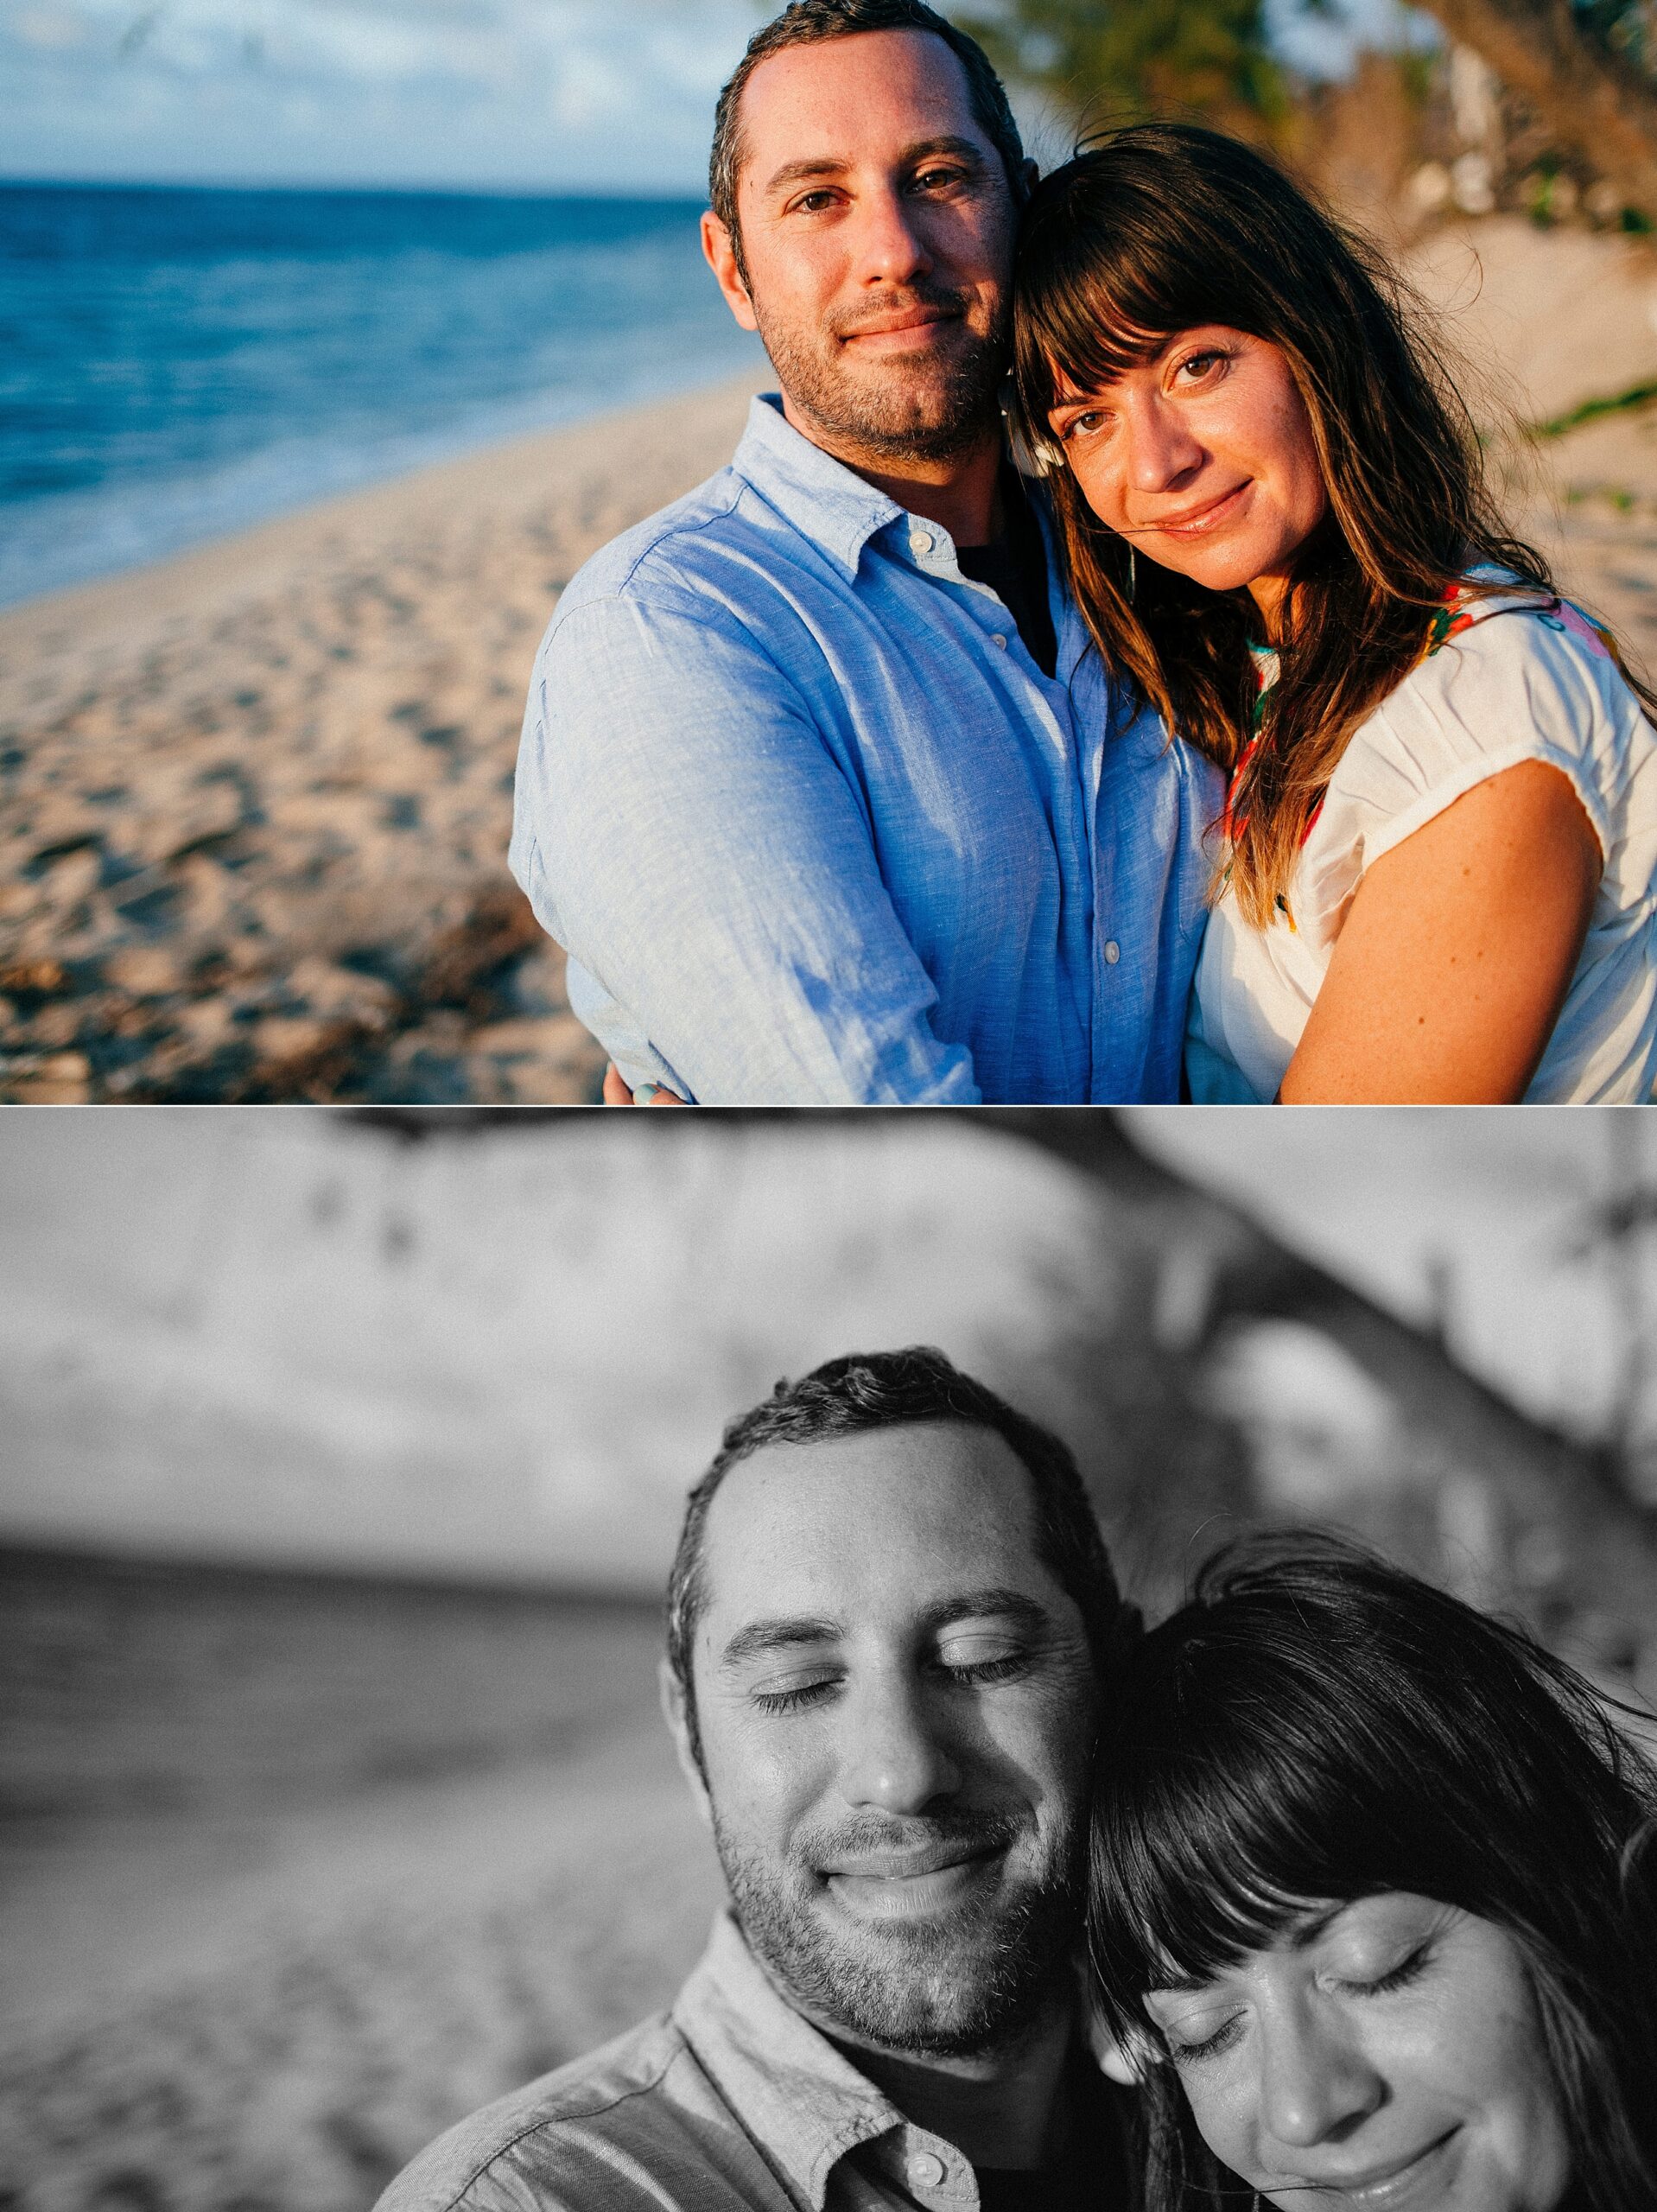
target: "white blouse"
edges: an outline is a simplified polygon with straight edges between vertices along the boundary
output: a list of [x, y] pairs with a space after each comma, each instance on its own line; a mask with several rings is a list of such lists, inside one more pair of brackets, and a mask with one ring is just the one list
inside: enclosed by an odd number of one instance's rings
[[1657, 1081], [1657, 734], [1624, 677], [1608, 636], [1571, 604], [1496, 598], [1463, 602], [1430, 651], [1355, 732], [1338, 762], [1287, 894], [1290, 911], [1261, 931], [1245, 920], [1228, 891], [1211, 912], [1197, 969], [1187, 1038], [1187, 1071], [1197, 1103], [1267, 1103], [1275, 1096], [1325, 974], [1333, 947], [1364, 870], [1478, 783], [1527, 760], [1546, 760], [1568, 776], [1601, 845], [1604, 865], [1585, 943], [1552, 1034], [1526, 1096], [1527, 1102], [1649, 1102]]

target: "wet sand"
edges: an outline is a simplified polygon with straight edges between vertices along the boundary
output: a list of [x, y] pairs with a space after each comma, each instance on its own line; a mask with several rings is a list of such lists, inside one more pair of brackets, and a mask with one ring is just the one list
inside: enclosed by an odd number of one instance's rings
[[[596, 545], [697, 482], [730, 456], [752, 379], [492, 450], [333, 502], [172, 562], [0, 614], [0, 1098], [19, 1100], [322, 1100], [577, 1103], [595, 1098], [600, 1058], [564, 1000], [562, 955], [543, 938], [503, 864], [522, 699], [536, 641], [562, 585]], [[1657, 378], [1657, 257], [1627, 241], [1500, 219], [1441, 234], [1412, 256], [1412, 270], [1495, 394], [1533, 422]], [[1558, 558], [1566, 586], [1609, 620], [1637, 664], [1657, 666], [1657, 408], [1609, 413], [1525, 454], [1518, 518]]]

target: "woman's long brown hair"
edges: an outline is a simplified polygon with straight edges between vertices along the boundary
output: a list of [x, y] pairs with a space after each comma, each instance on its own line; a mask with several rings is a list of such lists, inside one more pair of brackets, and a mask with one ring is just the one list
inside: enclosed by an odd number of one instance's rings
[[[1169, 723], [1235, 779], [1228, 809], [1228, 878], [1246, 918], [1263, 928], [1286, 899], [1308, 823], [1353, 733], [1420, 657], [1447, 585], [1486, 563], [1551, 600], [1554, 586], [1545, 558], [1508, 531], [1488, 492], [1478, 433], [1419, 313], [1380, 253], [1342, 226], [1267, 159], [1228, 137], [1189, 125], [1146, 124], [1120, 130], [1039, 184], [1024, 213], [1015, 285], [1015, 387], [1025, 438], [1048, 463], [1061, 540], [1078, 603], [1107, 664], [1129, 677]], [[1089, 394], [1156, 354], [1172, 334], [1216, 323], [1268, 340], [1286, 356], [1309, 416], [1327, 493], [1327, 514], [1298, 552], [1288, 594], [1279, 679], [1267, 698], [1252, 752], [1257, 687], [1248, 645], [1261, 635], [1248, 591], [1213, 593], [1147, 559], [1131, 563], [1122, 540], [1093, 515], [1047, 426], [1063, 387]]]

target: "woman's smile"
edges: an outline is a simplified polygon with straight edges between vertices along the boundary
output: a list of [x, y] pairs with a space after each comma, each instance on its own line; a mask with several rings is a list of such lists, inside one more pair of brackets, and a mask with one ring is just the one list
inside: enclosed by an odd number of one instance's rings
[[1347, 2177], [1336, 2173], [1296, 2173], [1272, 2182], [1273, 2190], [1297, 2190], [1370, 2212], [1399, 2212], [1424, 2197], [1438, 2203], [1451, 2188], [1451, 2166], [1459, 2150], [1463, 2130], [1458, 2123], [1422, 2146], [1395, 2159], [1381, 2161]]
[[1128, 526], [1122, 533], [1139, 543], [1152, 534], [1190, 538], [1216, 531], [1240, 518], [1245, 495], [1251, 490], [1254, 480], [1250, 478], [1173, 513], [1151, 517]]

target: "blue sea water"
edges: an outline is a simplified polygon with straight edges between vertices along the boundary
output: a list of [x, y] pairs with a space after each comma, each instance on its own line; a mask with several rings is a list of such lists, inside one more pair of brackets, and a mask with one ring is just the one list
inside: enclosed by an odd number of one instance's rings
[[700, 257], [697, 201], [410, 193], [0, 185], [0, 604], [170, 552], [317, 498], [498, 438], [709, 380], [762, 358], [730, 318]]

